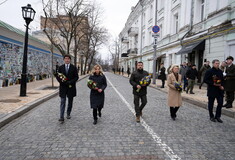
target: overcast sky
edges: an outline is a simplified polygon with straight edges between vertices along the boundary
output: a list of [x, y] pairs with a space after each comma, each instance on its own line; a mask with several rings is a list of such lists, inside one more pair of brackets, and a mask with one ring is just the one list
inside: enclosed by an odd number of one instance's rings
[[[34, 30], [39, 29], [40, 19], [39, 21], [40, 15], [43, 15], [42, 9], [41, 0], [0, 0], [0, 20], [1, 20], [15, 27], [20, 29], [25, 30], [24, 23], [25, 25], [25, 23], [22, 17], [21, 8], [22, 6], [26, 6], [29, 2], [36, 11], [36, 15], [35, 19], [30, 25], [33, 31]], [[104, 25], [109, 31], [113, 36], [118, 36], [118, 35], [121, 31], [122, 30], [129, 15], [131, 10], [131, 7], [136, 5], [138, 1], [139, 0], [97, 0], [101, 5], [104, 10]], [[101, 52], [106, 52], [104, 47]]]

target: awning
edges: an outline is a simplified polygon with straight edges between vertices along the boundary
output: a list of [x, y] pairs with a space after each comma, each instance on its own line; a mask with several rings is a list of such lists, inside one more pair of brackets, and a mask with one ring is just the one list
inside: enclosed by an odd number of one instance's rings
[[193, 50], [204, 50], [205, 48], [205, 40], [200, 40], [202, 41], [199, 41], [192, 43], [184, 45], [180, 51], [176, 53], [176, 55], [183, 54], [191, 53]]

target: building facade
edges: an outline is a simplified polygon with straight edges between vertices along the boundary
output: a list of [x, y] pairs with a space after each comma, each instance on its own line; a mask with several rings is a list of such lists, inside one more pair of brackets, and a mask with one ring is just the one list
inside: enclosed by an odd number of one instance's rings
[[[216, 58], [222, 61], [228, 56], [230, 55], [235, 57], [235, 0], [140, 0], [134, 8], [133, 6], [124, 28], [119, 35], [120, 41], [120, 55], [119, 65], [125, 67], [125, 71], [129, 65], [131, 71], [135, 70], [135, 66], [138, 60], [144, 62], [144, 69], [152, 73], [153, 69], [153, 61], [156, 61], [156, 68], [157, 72], [162, 62], [166, 68], [173, 64], [180, 64], [184, 62], [190, 62], [200, 68], [205, 61], [211, 61]], [[153, 45], [154, 40], [153, 36], [152, 27], [157, 24], [160, 28], [160, 32], [158, 33], [157, 46], [157, 56], [153, 57], [154, 50]]]

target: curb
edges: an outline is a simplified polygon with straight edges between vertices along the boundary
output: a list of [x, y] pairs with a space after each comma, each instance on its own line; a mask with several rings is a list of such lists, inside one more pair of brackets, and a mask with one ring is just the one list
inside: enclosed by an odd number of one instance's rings
[[[27, 104], [26, 104], [16, 111], [11, 113], [6, 116], [2, 118], [1, 117], [0, 124], [0, 129], [7, 124], [23, 115], [34, 108], [43, 103], [44, 103], [44, 102], [49, 100], [57, 95], [58, 95], [59, 91], [59, 89], [57, 89], [52, 93], [50, 94], [40, 98], [34, 101]], [[85, 76], [81, 78], [76, 82], [78, 82], [88, 77], [90, 75], [85, 75]]]
[[[188, 97], [183, 97], [182, 95], [182, 100], [187, 102], [188, 103], [192, 104], [198, 107], [204, 108], [204, 109], [208, 110], [208, 108], [207, 104], [202, 102], [187, 98]], [[227, 109], [222, 108], [222, 114], [227, 116], [231, 118], [234, 118], [235, 120], [235, 112], [231, 111]], [[150, 86], [150, 87], [157, 90], [162, 92], [167, 93], [167, 91], [162, 90], [158, 88], [157, 87], [152, 85], [151, 83]], [[114, 74], [118, 76], [124, 76], [122, 77], [127, 78], [129, 79], [128, 77], [121, 75], [120, 75]], [[214, 108], [214, 112], [216, 110], [215, 106]]]

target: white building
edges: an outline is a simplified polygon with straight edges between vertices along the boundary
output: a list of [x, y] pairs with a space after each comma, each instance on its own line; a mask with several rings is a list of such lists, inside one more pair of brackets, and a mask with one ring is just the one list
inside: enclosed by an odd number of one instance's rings
[[[120, 40], [120, 66], [124, 66], [126, 71], [128, 64], [132, 72], [135, 68], [136, 61], [143, 61], [144, 65], [144, 69], [152, 73], [153, 69], [153, 60], [156, 60], [157, 72], [162, 61], [167, 69], [171, 64], [180, 64], [183, 62], [190, 62], [197, 65], [198, 69], [202, 66], [204, 61], [211, 61], [216, 58], [222, 61], [229, 55], [235, 56], [235, 0], [140, 0], [135, 7], [132, 7], [132, 10], [122, 31], [119, 36]], [[161, 29], [157, 44], [157, 57], [153, 59], [153, 45], [152, 28], [156, 23]]]

